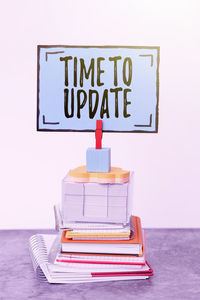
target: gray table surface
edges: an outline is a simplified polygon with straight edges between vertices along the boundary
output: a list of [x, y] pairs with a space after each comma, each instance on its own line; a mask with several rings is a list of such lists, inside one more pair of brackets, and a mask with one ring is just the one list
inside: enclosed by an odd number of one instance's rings
[[33, 270], [28, 250], [28, 240], [30, 236], [36, 233], [52, 233], [55, 231], [45, 230], [0, 230], [0, 268], [1, 272], [0, 279], [0, 299], [44, 299], [48, 300], [53, 299], [84, 299], [102, 299], [106, 300], [119, 299], [171, 299], [177, 300], [180, 299], [200, 299], [200, 229], [146, 229], [146, 236], [147, 252], [146, 254], [147, 260], [153, 268], [155, 275], [151, 278], [147, 280], [132, 281], [106, 282], [78, 284], [51, 284], [38, 281]]

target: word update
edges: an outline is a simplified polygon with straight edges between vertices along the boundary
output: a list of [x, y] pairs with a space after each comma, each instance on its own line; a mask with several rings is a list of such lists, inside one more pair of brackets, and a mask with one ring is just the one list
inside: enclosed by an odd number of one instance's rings
[[[105, 71], [102, 67], [102, 62], [106, 59], [103, 57], [91, 58], [90, 63], [86, 66], [84, 59], [70, 56], [63, 57], [60, 57], [60, 61], [65, 63], [65, 84], [66, 88], [64, 90], [64, 110], [66, 118], [73, 118], [75, 113], [77, 114], [77, 118], [81, 119], [81, 111], [87, 104], [88, 106], [89, 119], [96, 117], [103, 119], [105, 117], [110, 119], [110, 112], [109, 97], [111, 94], [115, 102], [113, 115], [118, 118], [120, 113], [125, 118], [132, 116], [128, 111], [128, 106], [132, 103], [128, 99], [128, 95], [132, 90], [129, 88], [132, 82], [132, 61], [130, 57], [127, 57], [122, 60], [121, 56], [108, 57], [108, 59], [110, 66], [109, 73], [113, 74], [113, 86], [110, 88], [104, 88], [104, 82], [102, 82], [102, 75]], [[91, 88], [86, 91], [84, 88], [84, 84], [87, 80]], [[122, 112], [119, 112], [119, 101], [123, 102], [122, 108]], [[118, 86], [119, 76], [124, 87]], [[73, 84], [69, 84], [69, 79], [72, 80]], [[96, 116], [97, 110], [100, 115]], [[75, 111], [75, 105], [77, 105], [76, 112]], [[119, 65], [119, 61], [121, 61], [120, 67]], [[72, 73], [68, 71], [72, 69]]]

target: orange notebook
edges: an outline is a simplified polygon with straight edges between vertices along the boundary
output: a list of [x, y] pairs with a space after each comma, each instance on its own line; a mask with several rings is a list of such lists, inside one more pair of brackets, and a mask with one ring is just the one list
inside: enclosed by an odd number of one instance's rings
[[133, 216], [134, 235], [131, 239], [127, 240], [73, 240], [69, 238], [66, 238], [66, 234], [67, 230], [63, 231], [61, 242], [62, 242], [62, 251], [65, 252], [93, 253], [120, 254], [130, 254], [143, 255], [143, 238], [142, 231], [141, 222], [139, 217]]

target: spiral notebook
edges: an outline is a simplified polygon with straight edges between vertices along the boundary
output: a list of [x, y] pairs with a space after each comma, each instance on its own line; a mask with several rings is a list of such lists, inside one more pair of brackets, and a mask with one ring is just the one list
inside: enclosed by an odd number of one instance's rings
[[60, 265], [54, 264], [55, 259], [57, 254], [60, 250], [60, 235], [37, 234], [32, 236], [29, 240], [29, 248], [30, 254], [32, 261], [34, 270], [38, 279], [43, 281], [47, 281], [50, 283], [72, 283], [95, 282], [104, 281], [127, 280], [146, 279], [153, 275], [153, 271], [147, 262], [145, 265], [137, 266], [123, 266], [115, 265], [117, 266], [104, 265], [98, 266], [89, 264], [77, 263], [68, 263], [64, 265]]

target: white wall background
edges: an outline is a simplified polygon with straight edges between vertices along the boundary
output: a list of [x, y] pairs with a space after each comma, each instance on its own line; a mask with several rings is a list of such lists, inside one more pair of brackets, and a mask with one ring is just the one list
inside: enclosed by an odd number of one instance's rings
[[97, 1], [87, 0], [81, 1], [9, 0], [0, 2], [0, 15], [1, 44], [0, 51], [0, 79], [1, 107], [0, 168], [1, 172], [0, 185], [0, 228], [54, 228], [53, 205], [61, 200], [61, 180], [69, 169], [85, 163], [85, 149], [94, 144], [94, 133], [48, 133], [36, 131], [36, 100], [37, 44], [90, 45], [106, 45], [161, 46], [160, 76], [160, 109], [158, 134], [104, 134], [103, 144], [112, 148], [112, 165], [135, 170], [134, 214], [140, 216], [144, 227], [200, 227], [200, 140], [199, 136], [200, 122], [200, 86], [199, 82], [200, 60], [200, 20], [199, 16], [200, 2], [189, 0], [154, 1], [134, 0]]

